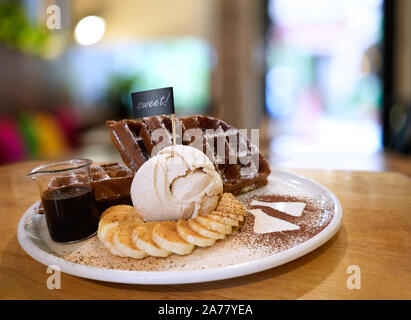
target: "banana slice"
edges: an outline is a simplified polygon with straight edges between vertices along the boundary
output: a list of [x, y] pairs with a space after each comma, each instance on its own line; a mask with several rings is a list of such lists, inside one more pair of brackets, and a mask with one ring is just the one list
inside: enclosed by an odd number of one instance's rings
[[131, 236], [134, 229], [141, 223], [131, 222], [128, 221], [120, 224], [116, 227], [114, 232], [113, 243], [117, 250], [126, 256], [137, 259], [141, 259], [148, 255], [145, 252], [139, 249], [132, 240]]
[[212, 211], [211, 213], [214, 215], [216, 215], [230, 218], [236, 220], [240, 222], [243, 222], [244, 220], [244, 216], [231, 213], [227, 212], [217, 211]]
[[110, 207], [101, 215], [97, 235], [99, 239], [112, 254], [123, 257], [129, 257], [137, 259], [141, 259], [148, 255], [158, 257], [166, 257], [173, 253], [183, 255], [191, 253], [195, 246], [205, 247], [213, 245], [218, 239], [224, 239], [226, 235], [238, 230], [247, 212], [240, 201], [233, 194], [225, 193], [218, 203], [216, 210], [207, 215], [200, 215], [192, 219], [187, 220], [156, 222], [144, 222], [141, 216], [133, 206], [121, 205]]
[[206, 217], [207, 216], [197, 216], [197, 217], [193, 219], [195, 220], [205, 227], [211, 230], [221, 233], [225, 234], [229, 234], [232, 233], [232, 226], [221, 223], [214, 220]]
[[234, 214], [240, 216], [244, 217], [246, 215], [246, 211], [243, 209], [236, 208], [229, 205], [224, 204], [217, 207], [216, 210], [217, 211]]
[[100, 241], [104, 242], [107, 230], [114, 226], [119, 224], [121, 222], [126, 221], [129, 219], [129, 215], [126, 213], [122, 213], [116, 214], [113, 210], [111, 214], [109, 213], [104, 216], [105, 217], [101, 216], [98, 227], [97, 235]]
[[193, 219], [189, 219], [188, 222], [189, 226], [197, 233], [205, 237], [206, 237], [218, 240], [219, 239], [223, 239], [225, 238], [225, 234], [214, 231], [209, 229], [205, 227], [201, 224]]
[[194, 245], [185, 241], [178, 233], [175, 221], [164, 221], [160, 222], [153, 228], [152, 237], [155, 243], [159, 246], [164, 249], [180, 255], [185, 255], [190, 253], [194, 250]]
[[128, 205], [118, 205], [107, 208], [102, 214], [101, 213], [100, 220], [101, 220], [113, 214], [117, 214], [122, 215], [124, 214], [129, 215], [136, 216], [140, 218], [141, 222], [143, 222], [143, 220], [141, 216], [135, 208], [134, 206]]
[[135, 227], [132, 233], [132, 240], [139, 249], [143, 251], [152, 256], [161, 257], [166, 257], [172, 253], [164, 249], [159, 246], [153, 241], [152, 236], [152, 232], [157, 223], [158, 222], [148, 222], [146, 223], [142, 223]]
[[182, 219], [178, 219], [176, 227], [177, 227], [177, 231], [181, 238], [183, 238], [186, 242], [202, 247], [210, 246], [214, 244], [216, 240], [213, 238], [206, 237], [199, 234], [192, 229], [189, 224], [188, 221]]
[[230, 225], [231, 226], [238, 227], [239, 225], [239, 223], [237, 219], [233, 219], [229, 217], [226, 216], [216, 215], [212, 212], [212, 213], [207, 215], [206, 217], [216, 221], [222, 224]]
[[115, 224], [111, 227], [105, 232], [105, 236], [102, 242], [109, 251], [113, 254], [118, 256], [125, 257], [125, 253], [124, 255], [121, 251], [117, 249], [116, 245], [114, 243], [114, 235], [116, 231], [116, 229], [122, 224], [116, 223], [118, 224]]
[[115, 226], [119, 224], [119, 222], [108, 223], [102, 223], [100, 222], [98, 227], [97, 236], [99, 240], [103, 243], [104, 243], [106, 236], [107, 232], [110, 228]]
[[104, 241], [107, 232], [110, 228], [127, 221], [138, 222], [143, 222], [142, 218], [135, 208], [133, 206], [123, 205], [118, 205], [109, 208], [103, 212], [100, 218], [98, 229], [97, 236], [100, 241], [104, 243]]
[[233, 194], [229, 193], [224, 193], [220, 201], [217, 206], [216, 211], [220, 211], [225, 212], [236, 214], [241, 216], [245, 216], [247, 212], [244, 208], [242, 204]]

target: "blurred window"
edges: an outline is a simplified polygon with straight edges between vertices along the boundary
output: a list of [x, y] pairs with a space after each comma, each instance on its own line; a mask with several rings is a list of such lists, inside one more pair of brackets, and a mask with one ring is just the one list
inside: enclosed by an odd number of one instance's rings
[[[87, 47], [75, 46], [68, 51], [67, 56], [71, 72], [72, 85], [79, 105], [94, 107], [101, 101], [111, 101], [113, 97], [107, 97], [108, 94], [122, 95], [124, 102], [129, 105], [129, 111], [131, 116], [131, 103], [130, 92], [170, 86], [174, 87], [174, 100], [178, 115], [201, 113], [207, 109], [209, 101], [210, 83], [210, 48], [206, 42], [196, 38], [178, 38], [172, 39], [143, 42], [125, 42], [114, 45], [101, 44]], [[128, 86], [121, 85], [128, 82]]]
[[381, 149], [381, 129], [379, 114], [382, 103], [381, 56], [381, 46], [383, 30], [383, 0], [313, 0], [309, 1], [287, 0], [269, 0], [268, 5], [269, 22], [267, 38], [266, 107], [268, 114], [273, 118], [272, 134], [276, 137], [271, 144], [271, 151], [278, 155], [298, 154], [302, 152], [319, 153], [335, 152], [372, 154]]

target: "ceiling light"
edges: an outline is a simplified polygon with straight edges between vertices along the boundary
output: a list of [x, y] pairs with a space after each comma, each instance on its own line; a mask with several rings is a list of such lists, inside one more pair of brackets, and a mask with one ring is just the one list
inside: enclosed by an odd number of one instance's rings
[[74, 32], [75, 40], [81, 45], [92, 45], [98, 42], [103, 37], [105, 30], [105, 20], [98, 16], [87, 16], [80, 20], [76, 26]]

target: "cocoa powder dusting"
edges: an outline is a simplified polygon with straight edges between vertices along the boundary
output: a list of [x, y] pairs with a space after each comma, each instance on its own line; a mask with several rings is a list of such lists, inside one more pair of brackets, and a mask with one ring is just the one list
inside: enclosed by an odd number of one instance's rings
[[[251, 249], [263, 250], [268, 253], [272, 254], [289, 249], [313, 237], [324, 229], [330, 222], [333, 216], [333, 212], [334, 208], [329, 205], [324, 201], [316, 200], [310, 198], [279, 195], [262, 195], [252, 197], [247, 200], [245, 204], [247, 209], [260, 209], [270, 216], [281, 219], [299, 226], [299, 230], [293, 230], [260, 234], [254, 233], [253, 229], [255, 217], [251, 214], [247, 214], [245, 221], [239, 233], [238, 238], [243, 245], [247, 246]], [[267, 206], [257, 205], [251, 205], [252, 200], [256, 200], [269, 203], [278, 202], [300, 202], [307, 203], [301, 216], [298, 217], [287, 214]]]

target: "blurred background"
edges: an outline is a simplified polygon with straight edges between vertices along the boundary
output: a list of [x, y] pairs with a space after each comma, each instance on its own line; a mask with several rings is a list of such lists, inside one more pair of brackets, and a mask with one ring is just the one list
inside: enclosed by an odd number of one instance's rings
[[364, 170], [393, 170], [411, 174], [411, 1], [407, 0], [185, 0], [117, 0], [53, 0], [0, 0], [0, 165], [31, 159], [54, 160], [76, 157], [86, 157], [98, 161], [119, 161], [120, 157], [111, 142], [104, 120], [131, 118], [131, 92], [173, 85], [177, 117], [194, 114], [207, 114], [222, 118], [238, 128], [260, 128], [260, 148], [273, 165], [280, 167]]

